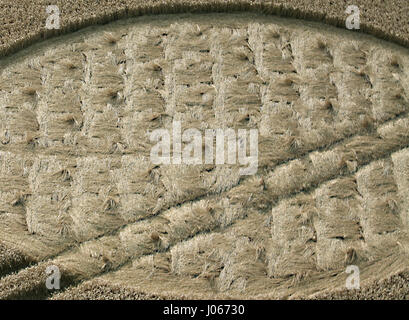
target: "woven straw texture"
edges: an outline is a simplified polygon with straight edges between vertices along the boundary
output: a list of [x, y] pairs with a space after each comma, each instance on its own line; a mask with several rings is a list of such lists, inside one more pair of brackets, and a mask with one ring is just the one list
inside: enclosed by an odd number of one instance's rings
[[[102, 26], [91, 27], [37, 44], [0, 60], [0, 284], [0, 299], [42, 298], [65, 299], [131, 299], [242, 298], [246, 299], [409, 298], [408, 280], [409, 226], [409, 51], [401, 46], [366, 35], [311, 22], [251, 13], [214, 13], [151, 16], [122, 20]], [[172, 129], [173, 120], [181, 121], [183, 129], [196, 128], [202, 131], [209, 128], [259, 129], [259, 166], [256, 176], [239, 176], [239, 165], [153, 165], [150, 159], [151, 143], [146, 133], [159, 128]], [[45, 288], [46, 268], [57, 264], [62, 274], [62, 290], [56, 293]], [[345, 290], [346, 265], [360, 266], [362, 290]]]

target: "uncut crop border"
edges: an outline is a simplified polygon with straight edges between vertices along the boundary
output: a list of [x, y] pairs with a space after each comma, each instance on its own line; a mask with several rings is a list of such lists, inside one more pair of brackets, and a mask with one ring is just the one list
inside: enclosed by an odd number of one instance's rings
[[[0, 47], [0, 58], [11, 55], [37, 42], [57, 36], [74, 32], [92, 25], [103, 25], [117, 20], [147, 15], [168, 14], [195, 13], [207, 13], [252, 12], [291, 18], [300, 19], [324, 23], [345, 29], [345, 17], [341, 14], [336, 17], [327, 16], [325, 13], [318, 12], [311, 10], [303, 10], [295, 6], [291, 7], [271, 2], [250, 2], [253, 0], [214, 0], [208, 1], [184, 0], [180, 1], [170, 0], [161, 0], [155, 3], [137, 4], [125, 4], [125, 7], [117, 8], [114, 7], [112, 12], [100, 12], [84, 18], [78, 19], [72, 16], [71, 12], [66, 14], [72, 19], [62, 19], [62, 23], [60, 29], [48, 29], [41, 27], [33, 33], [26, 33], [26, 36], [13, 42]], [[381, 29], [369, 23], [361, 22], [359, 32], [367, 33], [381, 39], [393, 42], [405, 47], [409, 49], [409, 39], [404, 38], [394, 35], [385, 28]], [[386, 19], [385, 24], [389, 21]]]

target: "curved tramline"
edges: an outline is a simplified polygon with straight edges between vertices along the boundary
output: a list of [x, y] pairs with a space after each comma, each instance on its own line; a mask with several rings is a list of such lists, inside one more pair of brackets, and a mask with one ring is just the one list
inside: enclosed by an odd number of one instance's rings
[[[0, 298], [280, 298], [361, 297], [345, 289], [346, 266], [359, 266], [363, 295], [383, 295], [375, 281], [405, 281], [408, 249], [409, 133], [409, 50], [373, 37], [311, 22], [252, 14], [222, 14], [167, 15], [135, 18], [89, 28], [35, 45], [0, 61], [0, 294]], [[45, 287], [48, 266], [58, 266], [62, 276], [60, 292], [49, 290]], [[218, 143], [214, 132], [221, 132], [232, 138], [228, 144]], [[160, 149], [164, 157], [157, 161], [151, 157]], [[190, 151], [201, 159], [188, 162]], [[158, 136], [166, 140], [167, 144], [158, 145]], [[218, 160], [221, 152], [225, 152], [226, 161]], [[175, 123], [180, 133], [175, 140]], [[252, 170], [243, 172], [250, 162]]]

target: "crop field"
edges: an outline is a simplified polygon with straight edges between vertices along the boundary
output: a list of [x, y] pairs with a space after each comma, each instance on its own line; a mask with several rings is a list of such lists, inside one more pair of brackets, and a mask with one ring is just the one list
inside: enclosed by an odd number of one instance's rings
[[[367, 34], [345, 30], [317, 22], [250, 12], [192, 13], [141, 16], [89, 27], [8, 52], [0, 61], [0, 299], [338, 299], [409, 299], [409, 56], [409, 50], [400, 44], [386, 41]], [[171, 132], [171, 151], [176, 150], [175, 123], [180, 123], [182, 132], [194, 129], [204, 138], [206, 130], [257, 130], [257, 171], [250, 175], [240, 174], [245, 163], [218, 164], [217, 160], [197, 163], [152, 163], [152, 132]], [[345, 289], [346, 268], [351, 265], [359, 266], [361, 290]], [[58, 266], [61, 273], [61, 290], [46, 289], [47, 266]], [[184, 151], [189, 142], [183, 137], [181, 146]], [[209, 140], [204, 139], [200, 149], [208, 147]], [[230, 156], [230, 148], [221, 150]]]

